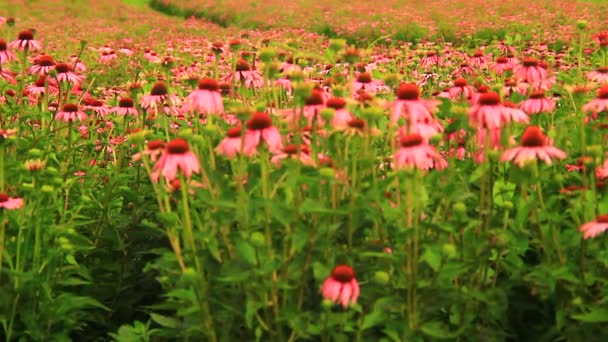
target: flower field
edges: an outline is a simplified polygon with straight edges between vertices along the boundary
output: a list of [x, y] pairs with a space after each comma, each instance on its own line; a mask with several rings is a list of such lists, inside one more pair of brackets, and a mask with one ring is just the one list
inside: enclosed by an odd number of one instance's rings
[[363, 2], [187, 1], [175, 0], [129, 1], [7, 0], [0, 5], [0, 336], [6, 341], [603, 341], [608, 340], [608, 237], [608, 4], [601, 1], [539, 1], [523, 4], [518, 1], [411, 1]]

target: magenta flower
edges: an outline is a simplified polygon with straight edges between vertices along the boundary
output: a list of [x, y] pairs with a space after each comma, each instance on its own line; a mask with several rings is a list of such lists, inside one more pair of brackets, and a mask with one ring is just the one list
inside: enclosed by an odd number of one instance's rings
[[66, 121], [64, 122], [84, 121], [88, 118], [87, 114], [81, 111], [77, 105], [73, 104], [65, 104], [62, 110], [56, 113], [55, 120]]
[[474, 88], [468, 84], [466, 80], [462, 78], [459, 78], [454, 81], [454, 86], [448, 90], [449, 95], [451, 99], [455, 99], [458, 97], [462, 97], [466, 99], [470, 99], [475, 92]]
[[593, 238], [602, 233], [608, 230], [608, 215], [598, 215], [596, 220], [588, 222], [582, 225], [579, 230], [583, 233], [583, 238], [586, 239]]
[[334, 115], [331, 121], [333, 127], [338, 130], [342, 129], [348, 126], [348, 122], [352, 120], [354, 117], [350, 112], [345, 109], [346, 103], [345, 99], [339, 98], [330, 98], [327, 102], [327, 107], [335, 110]]
[[300, 145], [300, 146], [291, 144], [293, 145], [288, 145], [282, 148], [280, 152], [276, 153], [272, 156], [271, 161], [277, 167], [281, 165], [281, 160], [286, 159], [292, 159], [299, 160], [302, 165], [309, 166], [314, 166], [315, 162], [310, 155], [310, 149], [305, 145]]
[[214, 79], [201, 79], [198, 83], [198, 88], [185, 98], [182, 108], [183, 113], [197, 112], [201, 114], [220, 114], [224, 112], [223, 100], [219, 91], [219, 85]]
[[148, 142], [145, 150], [141, 152], [135, 153], [132, 157], [132, 161], [139, 161], [145, 155], [149, 157], [151, 161], [156, 161], [163, 151], [163, 149], [165, 146], [165, 142], [161, 140], [153, 140]]
[[326, 279], [321, 288], [321, 292], [324, 298], [329, 300], [334, 303], [341, 304], [344, 308], [348, 308], [351, 305], [356, 304], [358, 298], [360, 294], [360, 288], [355, 276], [355, 272], [350, 266], [344, 265], [338, 265], [333, 270], [331, 275]]
[[507, 71], [511, 71], [514, 69], [515, 65], [511, 63], [507, 57], [498, 57], [495, 62], [495, 63], [490, 66], [490, 69], [494, 71], [496, 74], [501, 75], [505, 72]]
[[10, 61], [15, 59], [15, 57], [14, 53], [9, 50], [8, 51], [8, 46], [5, 40], [1, 39], [0, 40], [0, 64], [4, 64]]
[[522, 64], [518, 66], [515, 70], [515, 76], [520, 80], [526, 82], [530, 84], [536, 88], [539, 88], [547, 77], [547, 71], [540, 65], [539, 61], [533, 58], [525, 58]]
[[113, 112], [119, 115], [125, 116], [128, 115], [133, 116], [137, 116], [138, 112], [136, 108], [134, 108], [134, 103], [133, 99], [129, 98], [121, 98], [119, 101], [118, 106], [113, 108], [112, 109]]
[[608, 111], [608, 85], [604, 85], [598, 90], [596, 98], [590, 101], [589, 103], [585, 104], [582, 108], [584, 112], [590, 112], [595, 114], [601, 112]]
[[272, 121], [269, 115], [263, 112], [254, 112], [246, 124], [247, 129], [245, 134], [244, 155], [251, 155], [255, 153], [262, 140], [265, 142], [271, 152], [277, 152], [281, 150], [282, 146], [282, 139], [279, 131], [276, 127], [272, 126]]
[[141, 100], [141, 106], [146, 109], [151, 109], [159, 105], [164, 105], [166, 104], [172, 107], [178, 104], [179, 100], [177, 96], [168, 94], [168, 90], [164, 82], [158, 80], [152, 87], [149, 95], [144, 95]]
[[477, 104], [473, 105], [468, 111], [470, 124], [475, 127], [480, 128], [488, 128], [492, 129], [499, 128], [507, 121], [508, 116], [506, 108], [501, 103], [500, 96], [494, 92], [489, 92], [480, 94], [477, 101]]
[[545, 97], [544, 91], [535, 91], [530, 94], [529, 99], [528, 99], [520, 103], [520, 108], [524, 111], [530, 115], [534, 114], [538, 114], [544, 112], [552, 112], [555, 108], [555, 103], [551, 100]]
[[263, 86], [263, 77], [259, 71], [253, 70], [248, 62], [242, 59], [237, 62], [236, 71], [234, 74], [230, 73], [222, 78], [222, 82], [226, 82], [230, 83], [234, 80], [236, 83], [240, 82], [246, 87], [252, 87], [259, 88]]
[[411, 124], [416, 123], [421, 121], [432, 120], [434, 121], [433, 112], [437, 110], [437, 107], [440, 102], [436, 100], [424, 100], [419, 98], [419, 88], [414, 84], [409, 84], [405, 83], [400, 85], [397, 91], [397, 100], [394, 101], [392, 105], [392, 111], [390, 120], [392, 124], [396, 124], [400, 117], [405, 117]]
[[21, 208], [23, 206], [24, 202], [22, 198], [12, 198], [8, 196], [8, 195], [4, 193], [0, 193], [0, 209], [12, 210]]
[[439, 169], [447, 168], [447, 161], [431, 146], [425, 141], [421, 135], [417, 134], [409, 134], [407, 135], [402, 135], [400, 141], [401, 146], [395, 154], [395, 164], [397, 168], [414, 168], [427, 171], [432, 168]]
[[183, 139], [177, 138], [167, 143], [164, 151], [154, 167], [151, 176], [152, 180], [157, 182], [161, 174], [168, 183], [177, 178], [177, 173], [180, 169], [185, 177], [189, 178], [194, 173], [200, 173], [200, 165], [197, 157], [193, 152], [189, 150], [189, 144]]
[[47, 75], [50, 71], [54, 69], [55, 65], [55, 62], [52, 57], [48, 55], [42, 54], [34, 58], [34, 65], [30, 66], [27, 70], [30, 74], [43, 76]]
[[59, 82], [68, 82], [74, 85], [82, 83], [83, 77], [73, 72], [71, 67], [67, 64], [63, 63], [59, 63], [55, 65], [55, 69], [57, 73], [56, 77]]
[[39, 50], [42, 48], [42, 44], [39, 41], [35, 40], [32, 31], [27, 30], [19, 33], [17, 40], [13, 41], [9, 43], [9, 47], [14, 49], [25, 50], [25, 51], [30, 50]]
[[241, 152], [243, 142], [241, 136], [242, 130], [242, 126], [237, 126], [231, 128], [227, 130], [226, 136], [215, 149], [216, 152], [221, 155], [225, 155], [229, 159], [231, 159]]
[[[586, 76], [588, 80], [604, 84], [608, 83], [608, 67], [599, 67], [597, 70], [588, 72]], [[1, 55], [1, 43], [0, 45], [0, 55]], [[1, 56], [0, 56], [0, 60], [1, 60]]]
[[501, 161], [512, 161], [522, 168], [527, 162], [539, 159], [550, 165], [552, 164], [552, 159], [563, 159], [567, 156], [565, 152], [556, 148], [550, 144], [549, 139], [544, 135], [539, 127], [535, 126], [529, 126], [526, 129], [521, 138], [521, 146], [509, 149], [504, 152], [501, 157]]

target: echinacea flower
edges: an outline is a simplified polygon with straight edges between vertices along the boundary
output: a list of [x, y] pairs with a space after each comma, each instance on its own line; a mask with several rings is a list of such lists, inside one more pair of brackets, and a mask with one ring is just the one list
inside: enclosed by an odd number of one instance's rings
[[138, 112], [136, 108], [134, 107], [134, 103], [133, 99], [129, 98], [121, 98], [119, 101], [118, 106], [115, 107], [111, 110], [116, 114], [124, 116], [128, 115], [133, 116], [137, 116]]
[[[608, 67], [599, 67], [597, 70], [591, 71], [586, 74], [586, 77], [588, 80], [604, 84], [608, 83]], [[0, 46], [0, 55], [1, 53], [1, 44]]]
[[171, 107], [177, 105], [179, 101], [178, 96], [168, 94], [168, 89], [164, 82], [158, 80], [152, 87], [149, 95], [144, 95], [141, 100], [141, 106], [146, 109], [151, 109], [157, 106], [166, 104]]
[[333, 127], [338, 130], [343, 128], [347, 126], [349, 121], [353, 119], [354, 117], [350, 112], [345, 109], [346, 105], [346, 101], [341, 98], [330, 98], [326, 104], [328, 108], [334, 109], [334, 115], [331, 121]]
[[224, 112], [223, 100], [219, 91], [219, 84], [214, 79], [201, 79], [198, 83], [198, 89], [194, 91], [184, 99], [182, 110], [184, 113], [197, 112], [200, 114], [220, 114]]
[[89, 117], [85, 113], [81, 111], [77, 105], [73, 104], [65, 104], [62, 110], [58, 111], [54, 118], [57, 120], [68, 122], [81, 121], [85, 121]]
[[331, 275], [326, 279], [321, 288], [321, 292], [324, 298], [331, 301], [332, 303], [341, 304], [343, 308], [347, 308], [351, 305], [356, 304], [358, 298], [360, 294], [360, 288], [356, 278], [355, 277], [355, 272], [349, 265], [337, 265], [333, 270]]
[[598, 90], [596, 98], [585, 104], [581, 109], [585, 112], [595, 113], [594, 114], [603, 112], [608, 111], [608, 85], [604, 85]]
[[547, 77], [547, 73], [546, 69], [541, 66], [539, 61], [533, 58], [525, 58], [522, 64], [518, 66], [515, 70], [515, 76], [520, 80], [528, 83], [534, 87], [539, 88], [540, 86]]
[[30, 66], [27, 70], [30, 74], [43, 76], [47, 75], [50, 71], [54, 69], [55, 65], [55, 61], [52, 57], [48, 55], [42, 54], [34, 58], [34, 65]]
[[222, 80], [224, 82], [240, 82], [246, 87], [251, 87], [258, 88], [262, 87], [264, 82], [264, 78], [258, 70], [253, 70], [249, 63], [241, 58], [237, 63], [236, 70], [234, 74], [232, 72], [223, 77]]
[[310, 149], [305, 145], [299, 145], [291, 144], [283, 147], [280, 152], [275, 153], [271, 158], [271, 162], [277, 167], [281, 165], [281, 160], [286, 159], [291, 159], [298, 160], [302, 165], [309, 166], [314, 166], [315, 162], [310, 155]]
[[235, 126], [227, 130], [226, 136], [215, 149], [216, 152], [221, 155], [225, 155], [228, 159], [232, 159], [241, 151], [243, 147], [242, 132], [242, 126]]
[[12, 210], [21, 208], [23, 206], [24, 202], [22, 198], [13, 198], [4, 193], [0, 193], [0, 209]]
[[57, 73], [56, 77], [59, 82], [66, 82], [70, 83], [74, 85], [82, 83], [83, 77], [73, 72], [71, 66], [65, 63], [59, 63], [55, 65], [55, 69]]
[[508, 118], [507, 111], [501, 103], [500, 96], [494, 92], [480, 94], [476, 104], [469, 108], [468, 112], [470, 124], [475, 127], [480, 128], [486, 128], [493, 129], [502, 127], [503, 124], [506, 123]]
[[501, 161], [512, 161], [520, 167], [524, 167], [527, 162], [540, 159], [551, 166], [553, 159], [563, 159], [567, 156], [565, 152], [551, 145], [549, 139], [544, 135], [539, 127], [535, 126], [529, 126], [526, 129], [521, 138], [521, 146], [509, 149], [504, 152], [501, 157]]
[[585, 239], [594, 238], [600, 234], [605, 232], [608, 228], [608, 213], [603, 215], [598, 215], [594, 221], [587, 222], [581, 226], [579, 230], [583, 233], [583, 238]]
[[515, 65], [511, 63], [507, 57], [498, 57], [495, 62], [495, 63], [490, 66], [490, 69], [494, 71], [496, 74], [501, 75], [505, 72], [507, 71], [511, 71], [514, 69]]
[[9, 47], [14, 49], [25, 50], [25, 51], [30, 50], [39, 50], [42, 48], [42, 44], [38, 41], [34, 39], [33, 31], [26, 30], [19, 33], [17, 40], [13, 41], [9, 43]]
[[449, 95], [451, 99], [455, 99], [458, 97], [462, 97], [466, 99], [470, 99], [475, 91], [473, 87], [469, 85], [466, 80], [462, 78], [459, 78], [454, 81], [454, 86], [448, 90]]
[[4, 64], [10, 61], [15, 59], [15, 57], [14, 53], [9, 50], [8, 49], [8, 45], [5, 40], [1, 39], [0, 40], [0, 64]]
[[154, 182], [158, 181], [160, 174], [164, 177], [167, 183], [172, 181], [177, 178], [178, 171], [181, 171], [186, 178], [190, 178], [193, 173], [200, 173], [200, 165], [197, 157], [189, 148], [189, 144], [183, 139], [177, 138], [169, 142], [168, 142], [161, 156], [154, 166], [151, 177]]
[[165, 142], [161, 140], [152, 140], [147, 143], [145, 150], [134, 154], [132, 157], [132, 161], [139, 161], [144, 155], [149, 157], [152, 162], [156, 161], [162, 152], [165, 146]]
[[407, 134], [400, 137], [400, 148], [395, 154], [395, 166], [398, 168], [413, 168], [427, 171], [432, 168], [439, 169], [447, 168], [447, 162], [435, 149], [435, 148], [427, 143], [420, 134]]
[[353, 83], [353, 95], [357, 93], [361, 90], [365, 91], [370, 94], [374, 95], [380, 91], [388, 89], [381, 80], [374, 80], [369, 72], [361, 72], [356, 78]]
[[405, 117], [410, 123], [414, 123], [430, 119], [434, 120], [433, 112], [437, 110], [437, 107], [440, 102], [436, 100], [424, 100], [419, 98], [420, 93], [418, 87], [414, 84], [404, 83], [399, 86], [397, 93], [397, 100], [394, 101], [392, 105], [392, 111], [390, 119], [391, 124], [396, 124], [401, 117]]
[[282, 139], [279, 130], [272, 125], [271, 117], [266, 112], [256, 112], [251, 115], [251, 117], [246, 123], [246, 131], [244, 141], [244, 155], [253, 155], [261, 142], [264, 141], [271, 152], [277, 152], [281, 150], [282, 146]]
[[528, 114], [530, 115], [534, 114], [538, 114], [544, 112], [552, 112], [555, 108], [555, 104], [552, 100], [545, 97], [544, 91], [535, 91], [530, 94], [529, 99], [528, 99], [520, 103], [520, 108]]

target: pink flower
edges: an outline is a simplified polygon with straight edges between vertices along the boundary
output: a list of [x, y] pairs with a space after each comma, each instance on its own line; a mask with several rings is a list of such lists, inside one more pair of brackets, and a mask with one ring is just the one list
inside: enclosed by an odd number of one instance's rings
[[489, 64], [490, 58], [484, 55], [483, 51], [476, 51], [473, 56], [468, 58], [468, 61], [470, 65], [479, 69], [483, 69], [487, 68], [488, 64]]
[[596, 178], [599, 180], [603, 180], [607, 178], [608, 178], [608, 159], [606, 159], [602, 165], [596, 168], [595, 173]]
[[400, 141], [401, 146], [395, 154], [395, 164], [397, 168], [415, 168], [423, 170], [428, 170], [432, 168], [441, 169], [447, 167], [447, 161], [431, 146], [425, 141], [421, 135], [417, 134], [410, 134], [406, 135], [402, 135]]
[[373, 80], [371, 74], [367, 72], [361, 72], [357, 77], [353, 83], [353, 95], [357, 94], [361, 90], [365, 91], [373, 95], [381, 91], [388, 89], [381, 80]]
[[4, 193], [0, 193], [0, 207], [1, 209], [12, 210], [21, 208], [23, 206], [24, 202], [22, 198], [12, 198], [8, 196], [8, 195]]
[[454, 81], [454, 87], [450, 88], [448, 92], [451, 99], [456, 99], [457, 97], [461, 97], [465, 99], [470, 99], [475, 91], [473, 87], [469, 85], [466, 80], [462, 78], [459, 78]]
[[[304, 107], [303, 114], [307, 121], [307, 125], [313, 125], [313, 122], [320, 125], [324, 125], [324, 121], [320, 114], [321, 109], [325, 108], [326, 98], [325, 93], [319, 89], [313, 89], [309, 97], [306, 98]], [[285, 109], [282, 113], [285, 121], [289, 123], [292, 128], [298, 127], [301, 119], [299, 110], [295, 111], [292, 109]]]
[[490, 69], [494, 71], [496, 74], [501, 75], [506, 71], [510, 71], [514, 69], [515, 65], [509, 62], [509, 59], [506, 57], [498, 57], [495, 62], [495, 63], [490, 66]]
[[151, 109], [161, 104], [167, 104], [171, 106], [174, 106], [178, 104], [179, 100], [176, 95], [169, 95], [167, 88], [164, 82], [160, 81], [154, 83], [149, 95], [143, 96], [141, 100], [141, 105], [146, 109]]
[[162, 152], [165, 145], [164, 141], [160, 140], [153, 140], [148, 142], [145, 150], [137, 153], [132, 156], [132, 161], [139, 161], [144, 155], [149, 156], [151, 161], [156, 161]]
[[315, 164], [314, 160], [310, 157], [310, 149], [305, 145], [300, 145], [300, 146], [291, 144], [293, 145], [288, 145], [282, 148], [282, 151], [277, 153], [271, 158], [271, 162], [277, 167], [281, 165], [281, 160], [289, 158], [299, 160], [302, 165], [310, 166], [314, 166]]
[[113, 112], [119, 115], [126, 116], [126, 115], [137, 116], [138, 112], [136, 108], [134, 108], [134, 103], [133, 99], [129, 98], [121, 98], [119, 101], [118, 106], [113, 108], [112, 109]]
[[542, 132], [540, 128], [536, 126], [529, 126], [526, 129], [521, 138], [521, 146], [509, 149], [504, 152], [501, 157], [501, 161], [512, 161], [522, 168], [527, 162], [539, 159], [550, 165], [552, 164], [552, 159], [562, 159], [566, 158], [566, 153], [563, 151], [558, 149], [551, 145], [548, 139]]
[[189, 144], [183, 139], [177, 138], [167, 143], [164, 151], [154, 167], [151, 176], [152, 180], [156, 182], [161, 174], [168, 183], [177, 178], [178, 169], [182, 171], [185, 177], [189, 178], [194, 173], [200, 173], [200, 165], [196, 155], [191, 151], [189, 149]]
[[512, 102], [508, 101], [504, 101], [503, 106], [505, 107], [504, 118], [508, 122], [525, 123], [529, 123], [529, 116], [522, 110], [517, 108], [517, 105]]
[[471, 125], [478, 128], [488, 128], [492, 129], [499, 128], [507, 121], [508, 117], [506, 108], [501, 103], [500, 96], [494, 92], [487, 92], [479, 95], [478, 99], [476, 104], [469, 108], [468, 115], [469, 113], [469, 120]]
[[355, 277], [355, 272], [350, 266], [344, 265], [338, 265], [333, 270], [331, 275], [326, 279], [321, 288], [321, 292], [324, 298], [334, 303], [340, 303], [344, 308], [348, 308], [351, 305], [356, 304], [360, 291], [359, 285]]
[[73, 104], [64, 104], [62, 111], [57, 112], [55, 116], [55, 120], [59, 120], [67, 122], [81, 121], [85, 121], [88, 117], [85, 113], [81, 111], [77, 105]]
[[555, 107], [555, 103], [551, 100], [545, 97], [544, 91], [535, 91], [530, 94], [530, 98], [520, 103], [520, 108], [524, 111], [529, 114], [536, 114], [544, 112], [552, 112]]
[[354, 118], [354, 117], [350, 112], [345, 109], [346, 103], [345, 99], [339, 98], [330, 98], [327, 102], [327, 107], [335, 110], [334, 116], [331, 121], [332, 126], [336, 129], [341, 129], [348, 126], [348, 122]]
[[437, 54], [435, 51], [430, 51], [428, 52], [427, 52], [425, 57], [420, 60], [420, 64], [424, 69], [428, 69], [432, 67], [437, 66], [441, 64], [442, 60]]
[[593, 238], [602, 233], [608, 230], [608, 215], [598, 215], [596, 220], [588, 222], [582, 225], [579, 230], [583, 233], [583, 238], [586, 239]]
[[15, 59], [15, 57], [14, 53], [8, 50], [8, 46], [5, 40], [1, 39], [0, 40], [0, 64], [4, 64], [10, 61]]
[[397, 100], [394, 101], [392, 105], [392, 111], [390, 120], [392, 124], [396, 124], [401, 116], [405, 117], [410, 123], [416, 123], [421, 121], [430, 120], [434, 121], [433, 112], [437, 110], [437, 107], [440, 102], [436, 100], [423, 100], [419, 98], [419, 88], [414, 84], [409, 84], [405, 83], [400, 85], [397, 91]]
[[31, 66], [27, 69], [28, 73], [36, 75], [45, 76], [49, 72], [54, 69], [55, 63], [52, 57], [48, 55], [42, 54], [34, 58], [34, 62], [35, 64]]
[[596, 98], [592, 100], [588, 103], [582, 106], [584, 112], [598, 113], [608, 111], [608, 85], [604, 85], [598, 90]]
[[[597, 70], [588, 72], [586, 76], [588, 80], [604, 84], [608, 83], [608, 67], [599, 67]], [[0, 45], [0, 55], [1, 55], [1, 43]], [[0, 56], [0, 60], [1, 60], [1, 56]]]
[[539, 61], [533, 58], [525, 58], [522, 64], [518, 66], [515, 70], [515, 76], [520, 80], [526, 82], [530, 84], [536, 88], [539, 88], [543, 82], [547, 77], [547, 70], [540, 66]]
[[42, 48], [42, 44], [39, 41], [35, 40], [32, 31], [27, 30], [19, 33], [17, 40], [13, 41], [9, 43], [9, 47], [14, 49], [25, 50], [39, 50]]
[[237, 154], [241, 152], [243, 142], [241, 136], [242, 130], [242, 126], [236, 126], [231, 128], [227, 130], [226, 136], [215, 149], [216, 152], [221, 155], [225, 155], [229, 159], [234, 158]]
[[[25, 90], [28, 95], [34, 95], [34, 96], [43, 94], [48, 89], [49, 93], [54, 95], [58, 94], [58, 89], [56, 83], [52, 80], [41, 77], [33, 83], [26, 86]], [[46, 86], [47, 88], [45, 88], [45, 82], [47, 82]]]
[[186, 113], [193, 112], [197, 112], [200, 114], [220, 114], [224, 112], [223, 100], [219, 91], [219, 85], [214, 79], [201, 79], [198, 83], [198, 88], [185, 98], [182, 108], [182, 111]]
[[57, 73], [56, 77], [59, 82], [68, 82], [74, 85], [82, 82], [83, 78], [84, 77], [80, 76], [73, 72], [71, 66], [64, 63], [59, 63], [55, 65], [55, 69]]
[[230, 73], [223, 77], [222, 80], [224, 82], [230, 82], [234, 80], [236, 82], [242, 82], [245, 87], [252, 87], [259, 88], [263, 86], [263, 77], [258, 70], [253, 70], [247, 61], [240, 59], [237, 64], [235, 73]]
[[247, 129], [244, 140], [244, 151], [245, 155], [250, 155], [254, 154], [262, 140], [265, 142], [271, 152], [276, 152], [281, 150], [282, 146], [282, 139], [279, 131], [276, 127], [272, 126], [272, 121], [269, 115], [263, 112], [254, 112], [246, 124]]

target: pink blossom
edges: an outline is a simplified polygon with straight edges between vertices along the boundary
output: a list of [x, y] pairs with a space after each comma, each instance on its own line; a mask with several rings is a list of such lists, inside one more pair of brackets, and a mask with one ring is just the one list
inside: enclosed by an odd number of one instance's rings
[[164, 151], [154, 167], [151, 175], [152, 181], [158, 181], [160, 174], [164, 177], [167, 183], [172, 181], [177, 178], [177, 173], [180, 169], [186, 178], [188, 178], [194, 173], [200, 173], [200, 165], [197, 156], [190, 150], [187, 142], [181, 138], [177, 138], [167, 143]]
[[550, 165], [553, 159], [563, 159], [567, 156], [565, 152], [556, 148], [550, 144], [548, 138], [544, 135], [539, 127], [533, 126], [526, 127], [526, 129], [521, 138], [521, 146], [509, 149], [504, 152], [501, 157], [501, 161], [512, 161], [522, 168], [527, 162], [539, 159]]
[[321, 292], [324, 298], [332, 302], [341, 304], [343, 308], [347, 308], [351, 305], [356, 304], [358, 298], [360, 293], [360, 288], [355, 276], [355, 272], [350, 266], [344, 265], [338, 265], [333, 270], [331, 275], [326, 279], [321, 288]]

